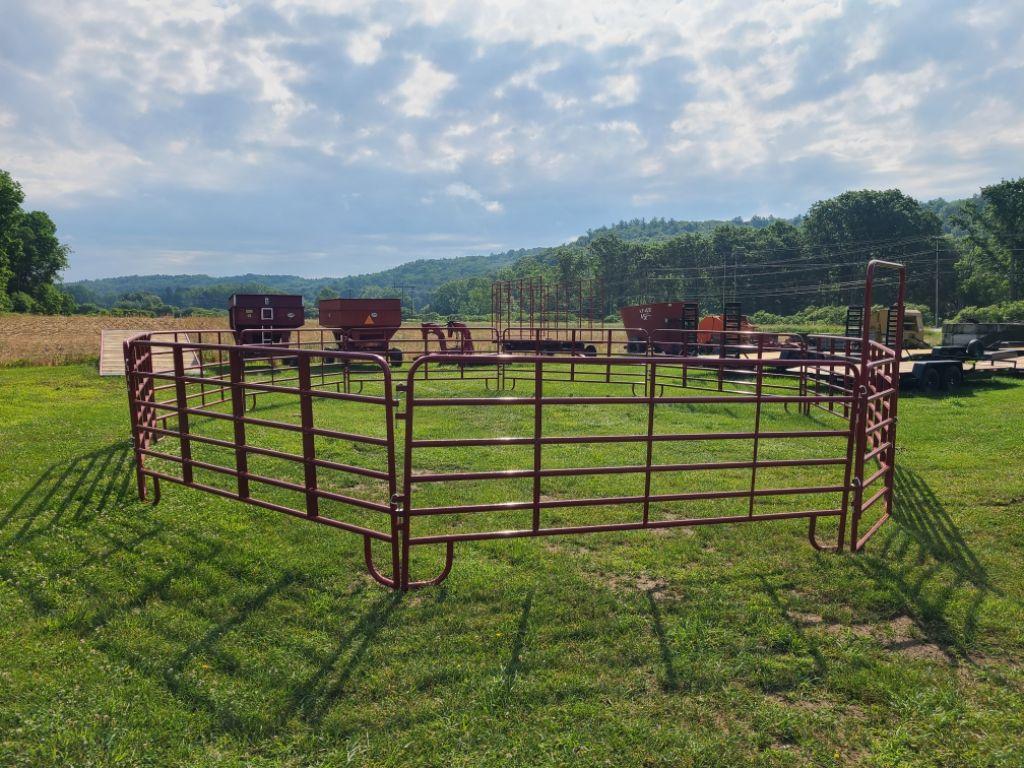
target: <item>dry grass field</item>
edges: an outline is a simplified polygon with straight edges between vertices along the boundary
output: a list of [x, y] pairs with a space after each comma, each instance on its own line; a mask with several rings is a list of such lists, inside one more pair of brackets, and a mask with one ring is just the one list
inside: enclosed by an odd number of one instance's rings
[[101, 331], [119, 329], [158, 330], [227, 328], [227, 317], [148, 317], [70, 316], [15, 314], [0, 315], [0, 365], [57, 365], [98, 359]]

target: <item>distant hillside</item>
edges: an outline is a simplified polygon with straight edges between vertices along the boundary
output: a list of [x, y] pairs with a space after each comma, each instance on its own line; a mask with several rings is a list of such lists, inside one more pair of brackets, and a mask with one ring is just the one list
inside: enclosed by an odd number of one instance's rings
[[[746, 220], [738, 216], [729, 220], [681, 220], [660, 218], [623, 220], [615, 224], [589, 230], [575, 242], [580, 245], [585, 245], [595, 238], [604, 235], [613, 235], [627, 242], [639, 242], [664, 240], [684, 234], [708, 234], [718, 227], [728, 225], [762, 229], [779, 220], [798, 226], [803, 219], [803, 215], [787, 218], [755, 215]], [[968, 199], [947, 201], [941, 197], [920, 204], [926, 209], [937, 215], [942, 223], [944, 232], [958, 234], [959, 230], [952, 222], [952, 217], [959, 213]], [[972, 199], [979, 200], [977, 195]]]
[[[438, 289], [445, 285], [447, 293], [461, 294], [471, 290], [487, 293], [485, 281], [502, 273], [508, 276], [553, 268], [560, 257], [561, 248], [536, 247], [495, 254], [443, 259], [420, 259], [384, 271], [340, 278], [329, 277], [312, 279], [288, 275], [249, 274], [226, 277], [202, 275], [152, 275], [117, 277], [68, 283], [65, 287], [79, 304], [133, 311], [160, 310], [161, 302], [166, 308], [223, 310], [230, 294], [241, 292], [272, 292], [302, 294], [309, 308], [321, 297], [400, 296], [407, 308], [417, 311], [426, 307], [453, 312], [450, 296], [438, 302]], [[788, 219], [766, 216], [720, 220], [634, 219], [592, 229], [567, 245], [584, 248], [600, 237], [611, 235], [628, 244], [661, 243], [686, 234], [708, 235], [724, 225], [762, 232], [775, 221], [798, 227], [804, 219], [803, 215]], [[939, 198], [921, 205], [938, 216], [946, 233], [960, 234], [951, 220], [962, 208], [965, 200], [947, 201]], [[489, 300], [485, 295], [477, 299], [475, 312], [486, 311], [481, 305]]]
[[104, 307], [114, 307], [125, 294], [152, 294], [168, 305], [185, 308], [223, 309], [230, 294], [238, 292], [272, 292], [302, 294], [311, 307], [320, 296], [340, 296], [345, 297], [401, 295], [409, 307], [419, 307], [427, 303], [435, 290], [444, 283], [461, 278], [488, 276], [526, 256], [538, 253], [545, 249], [511, 250], [503, 253], [446, 259], [420, 259], [384, 271], [340, 278], [306, 278], [290, 275], [269, 275], [251, 274], [223, 277], [204, 275], [138, 275], [71, 282], [64, 286], [80, 304], [89, 303]]

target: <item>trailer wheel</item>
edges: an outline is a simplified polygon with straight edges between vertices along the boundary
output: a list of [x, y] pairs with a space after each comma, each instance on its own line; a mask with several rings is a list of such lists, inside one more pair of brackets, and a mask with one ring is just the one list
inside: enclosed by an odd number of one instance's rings
[[929, 367], [924, 371], [922, 379], [922, 389], [926, 392], [933, 393], [939, 390], [942, 384], [942, 377], [940, 371], [934, 367]]
[[403, 350], [396, 348], [391, 348], [388, 352], [388, 358], [391, 365], [396, 366], [401, 366], [403, 362]]
[[954, 366], [950, 366], [945, 371], [943, 377], [943, 388], [951, 390], [956, 390], [963, 384], [964, 378], [963, 371], [960, 367]]
[[590, 357], [597, 357], [597, 348], [593, 345], [587, 345], [584, 350], [585, 356]]

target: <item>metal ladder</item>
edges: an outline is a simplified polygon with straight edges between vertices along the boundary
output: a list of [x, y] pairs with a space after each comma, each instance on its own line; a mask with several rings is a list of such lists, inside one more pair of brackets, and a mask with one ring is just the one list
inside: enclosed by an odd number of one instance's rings
[[896, 304], [890, 306], [888, 310], [885, 337], [885, 345], [891, 349], [895, 344], [898, 337], [899, 329], [899, 310]]
[[864, 311], [863, 306], [848, 306], [845, 323], [844, 337], [851, 338], [860, 339], [863, 333]]
[[740, 343], [740, 337], [738, 333], [741, 329], [742, 323], [742, 305], [738, 302], [728, 302], [724, 304], [723, 329], [725, 333], [723, 338], [725, 349], [733, 348], [731, 351], [726, 351], [726, 356], [735, 357], [739, 357], [739, 350], [735, 349]]

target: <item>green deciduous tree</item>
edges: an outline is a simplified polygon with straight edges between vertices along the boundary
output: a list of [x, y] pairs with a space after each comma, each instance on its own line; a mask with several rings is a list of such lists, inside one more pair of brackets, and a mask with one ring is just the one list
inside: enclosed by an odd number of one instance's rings
[[1024, 298], [1024, 177], [981, 188], [980, 197], [965, 204], [957, 220], [967, 232], [966, 239], [969, 246], [958, 266], [966, 280], [990, 286], [1004, 282], [1009, 300]]
[[25, 197], [22, 188], [6, 171], [0, 170], [0, 310], [11, 309], [18, 311], [61, 312], [73, 311], [74, 301], [56, 286], [60, 272], [68, 266], [69, 248], [57, 239], [55, 224], [46, 213], [39, 211], [24, 212], [21, 207]]
[[69, 248], [59, 242], [56, 233], [56, 225], [45, 212], [33, 211], [19, 215], [13, 235], [20, 242], [20, 248], [15, 249], [11, 255], [10, 266], [12, 273], [8, 290], [26, 292], [38, 299], [44, 287], [51, 286], [58, 280], [60, 271], [67, 268]]
[[24, 197], [21, 187], [6, 171], [0, 170], [0, 311], [10, 307], [11, 301], [8, 295], [8, 288], [11, 276], [11, 257], [13, 253], [20, 245], [14, 236], [17, 219], [21, 211], [20, 207]]

